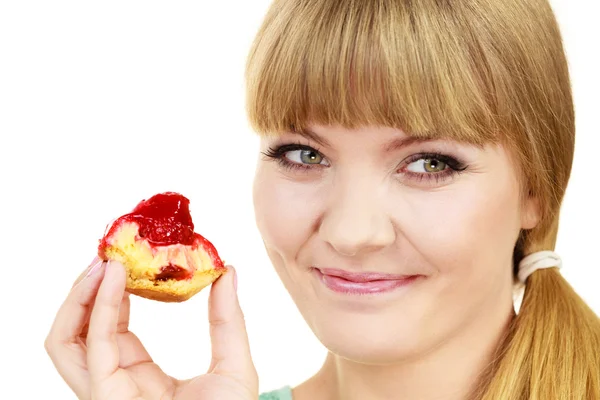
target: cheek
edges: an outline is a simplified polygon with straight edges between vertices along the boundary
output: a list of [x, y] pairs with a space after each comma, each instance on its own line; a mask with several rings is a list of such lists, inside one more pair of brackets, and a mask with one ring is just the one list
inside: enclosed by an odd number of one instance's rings
[[299, 250], [308, 239], [314, 231], [314, 227], [318, 218], [320, 208], [318, 190], [314, 185], [297, 183], [287, 179], [273, 167], [269, 165], [261, 165], [257, 170], [253, 190], [254, 205], [257, 225], [267, 249], [271, 253], [275, 252], [287, 262], [294, 260]]
[[432, 268], [432, 273], [441, 275], [443, 281], [453, 285], [468, 285], [481, 288], [504, 280], [499, 278], [506, 277], [512, 256], [512, 250], [520, 229], [519, 201], [517, 184], [510, 176], [476, 177], [455, 184], [436, 192], [415, 192], [404, 196], [404, 201], [410, 212], [398, 216], [400, 226], [404, 227], [406, 237]]

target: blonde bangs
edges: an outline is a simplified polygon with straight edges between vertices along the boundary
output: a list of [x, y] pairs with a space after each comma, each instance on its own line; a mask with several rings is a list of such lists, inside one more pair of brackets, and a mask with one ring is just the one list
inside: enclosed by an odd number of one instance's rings
[[306, 128], [311, 124], [340, 125], [350, 129], [368, 125], [389, 126], [404, 130], [409, 135], [424, 137], [445, 137], [479, 144], [498, 139], [497, 134], [503, 125], [499, 117], [503, 115], [498, 87], [494, 85], [489, 56], [479, 38], [486, 36], [466, 21], [478, 21], [474, 10], [459, 2], [421, 1], [357, 1], [313, 0], [292, 2], [276, 1], [266, 17], [249, 55], [246, 72], [247, 92], [247, 112], [251, 126], [259, 133], [265, 135]]
[[[555, 249], [561, 205], [570, 176], [574, 152], [575, 118], [568, 65], [558, 24], [548, 0], [274, 0], [252, 46], [246, 67], [247, 111], [251, 127], [260, 134], [267, 135], [308, 128], [313, 124], [342, 126], [351, 129], [372, 125], [398, 128], [413, 136], [431, 138], [442, 137], [481, 145], [490, 142], [507, 144], [522, 174], [522, 194], [539, 200], [540, 221], [533, 229], [522, 230], [514, 251], [515, 266], [525, 256], [539, 251]], [[600, 364], [597, 354], [600, 341], [599, 319], [557, 271], [548, 268], [529, 277], [522, 307], [497, 355], [477, 382], [469, 399], [487, 400], [506, 399], [600, 399], [598, 380]]]

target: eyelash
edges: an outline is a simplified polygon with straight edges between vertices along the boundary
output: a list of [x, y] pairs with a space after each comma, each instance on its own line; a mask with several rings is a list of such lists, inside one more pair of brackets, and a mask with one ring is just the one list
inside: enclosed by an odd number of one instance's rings
[[321, 152], [319, 150], [312, 147], [300, 144], [286, 144], [281, 146], [273, 147], [269, 147], [266, 152], [263, 152], [264, 155], [269, 158], [278, 162], [278, 164], [286, 169], [291, 170], [295, 170], [305, 172], [319, 166], [317, 165], [299, 164], [286, 159], [285, 155], [287, 152], [301, 150], [312, 151], [317, 153], [323, 157]]
[[403, 166], [397, 170], [404, 170], [405, 168], [412, 163], [421, 160], [433, 160], [440, 161], [448, 167], [441, 172], [433, 173], [418, 173], [406, 170], [401, 172], [418, 181], [427, 180], [435, 180], [436, 183], [455, 176], [464, 172], [468, 167], [461, 161], [451, 156], [437, 152], [428, 152], [424, 153], [420, 153], [410, 156], [403, 161]]
[[[396, 169], [402, 173], [419, 182], [425, 180], [439, 182], [452, 177], [465, 171], [469, 167], [462, 162], [451, 156], [437, 152], [427, 152], [423, 153], [418, 153], [410, 156], [402, 162], [402, 167]], [[269, 148], [263, 154], [270, 159], [274, 160], [285, 169], [303, 172], [307, 172], [315, 168], [324, 167], [320, 165], [299, 164], [286, 159], [285, 154], [290, 151], [305, 150], [318, 153], [321, 157], [325, 158], [319, 150], [312, 147], [300, 144], [287, 144]], [[420, 173], [404, 170], [409, 164], [424, 159], [431, 159], [442, 162], [448, 167], [443, 172], [433, 173]]]

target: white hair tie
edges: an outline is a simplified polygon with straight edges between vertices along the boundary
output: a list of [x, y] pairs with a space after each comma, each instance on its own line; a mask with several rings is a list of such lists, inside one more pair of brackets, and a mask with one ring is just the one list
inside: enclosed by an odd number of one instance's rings
[[552, 251], [541, 251], [539, 252], [533, 253], [525, 257], [520, 261], [519, 265], [518, 278], [520, 282], [524, 284], [529, 276], [538, 269], [554, 268], [555, 267], [560, 269], [562, 266], [562, 261], [559, 255]]
[[562, 261], [559, 255], [552, 251], [542, 251], [533, 253], [523, 258], [519, 264], [518, 276], [518, 281], [513, 288], [513, 303], [515, 311], [518, 315], [522, 304], [525, 288], [525, 283], [529, 276], [535, 272], [536, 270], [555, 267], [560, 269], [562, 266]]

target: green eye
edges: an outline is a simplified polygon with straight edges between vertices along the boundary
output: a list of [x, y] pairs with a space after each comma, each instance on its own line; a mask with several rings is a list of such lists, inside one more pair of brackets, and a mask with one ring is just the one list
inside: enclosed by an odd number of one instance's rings
[[434, 173], [437, 172], [441, 172], [445, 170], [447, 166], [444, 162], [439, 160], [433, 159], [424, 159], [423, 166], [425, 170], [425, 171]]
[[318, 152], [311, 150], [298, 150], [300, 154], [299, 155], [300, 161], [305, 164], [321, 164], [323, 160], [323, 158]]
[[448, 165], [447, 163], [441, 160], [434, 158], [421, 158], [412, 162], [407, 166], [407, 170], [412, 172], [419, 173], [438, 173], [443, 172], [447, 169]]

